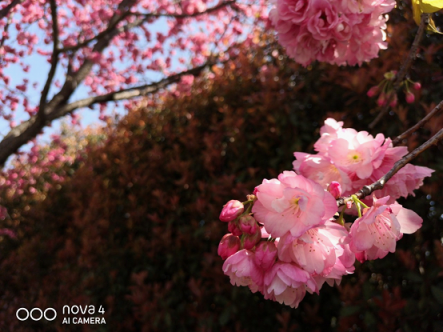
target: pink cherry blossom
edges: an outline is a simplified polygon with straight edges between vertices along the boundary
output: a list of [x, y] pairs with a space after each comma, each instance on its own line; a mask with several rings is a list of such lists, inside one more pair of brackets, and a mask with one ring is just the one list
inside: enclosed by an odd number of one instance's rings
[[277, 255], [277, 248], [274, 242], [272, 241], [262, 241], [257, 247], [255, 251], [255, 254], [254, 259], [257, 266], [264, 270], [268, 270], [273, 266], [276, 261]]
[[264, 278], [264, 295], [266, 299], [270, 299], [289, 306], [293, 308], [297, 308], [300, 302], [304, 297], [307, 291], [311, 293], [318, 292], [317, 286], [314, 280], [309, 273], [298, 267], [294, 264], [277, 262], [272, 268], [272, 269], [266, 272]]
[[257, 221], [263, 224], [266, 229], [274, 238], [283, 236], [288, 231], [294, 236], [300, 236], [307, 230], [313, 227], [323, 224], [337, 212], [337, 207], [335, 199], [318, 184], [313, 181], [306, 178], [291, 171], [286, 171], [279, 175], [278, 179], [264, 180], [262, 184], [258, 186], [256, 194], [257, 198], [252, 210]]
[[361, 2], [350, 0], [335, 1], [317, 0], [276, 0], [276, 7], [269, 13], [270, 20], [276, 30], [281, 44], [285, 47], [287, 54], [305, 67], [315, 60], [341, 65], [353, 65], [362, 63], [378, 56], [379, 49], [386, 49], [385, 35], [386, 19], [382, 14], [391, 11], [395, 5], [395, 0], [365, 0]]
[[337, 182], [341, 187], [343, 192], [345, 192], [352, 189], [352, 185], [351, 180], [345, 171], [335, 165], [330, 158], [320, 154], [316, 155], [312, 155], [308, 154], [295, 152], [294, 155], [297, 159], [293, 163], [294, 170], [298, 173], [318, 183], [325, 189], [333, 182]]
[[339, 138], [331, 142], [328, 149], [328, 155], [336, 166], [343, 170], [351, 177], [354, 175], [361, 179], [365, 179], [370, 177], [374, 170], [380, 166], [383, 157], [388, 145], [383, 145], [385, 139], [382, 134], [378, 134], [375, 139], [366, 132], [359, 132], [356, 136], [349, 140], [343, 138]]
[[230, 281], [232, 285], [241, 286], [247, 286], [254, 292], [258, 291], [262, 287], [263, 283], [263, 273], [254, 262], [254, 252], [244, 249], [234, 254], [226, 259], [224, 263], [222, 268], [225, 274], [230, 277]]
[[[342, 226], [328, 220], [324, 225], [310, 229], [300, 237], [292, 237], [289, 233], [282, 237], [278, 243], [279, 259], [285, 262], [294, 262], [304, 270], [314, 275], [328, 276], [337, 262], [338, 256], [343, 255], [344, 248], [343, 247], [344, 243], [347, 242], [348, 234], [347, 230]], [[344, 269], [342, 275], [347, 273], [347, 269]], [[344, 265], [339, 263], [338, 266]], [[334, 272], [338, 274], [338, 270]]]
[[373, 200], [373, 206], [364, 210], [362, 217], [357, 219], [351, 227], [350, 232], [351, 240], [350, 247], [360, 261], [371, 260], [385, 257], [390, 252], [395, 252], [396, 242], [403, 237], [403, 233], [407, 233], [411, 234], [421, 227], [422, 219], [414, 212], [404, 208], [398, 204], [386, 205], [390, 198], [389, 196], [378, 199], [374, 195]]

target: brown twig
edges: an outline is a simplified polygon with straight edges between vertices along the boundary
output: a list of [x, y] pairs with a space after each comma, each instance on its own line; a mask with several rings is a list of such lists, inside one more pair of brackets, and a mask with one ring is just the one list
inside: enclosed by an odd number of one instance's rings
[[383, 117], [390, 109], [390, 104], [397, 93], [411, 65], [413, 60], [416, 58], [417, 50], [423, 36], [425, 29], [429, 22], [429, 14], [422, 14], [420, 24], [417, 33], [411, 46], [411, 48], [405, 60], [402, 64], [399, 71], [396, 75], [393, 85], [393, 89], [388, 98], [385, 105], [374, 120], [367, 126], [371, 129], [373, 129]]
[[57, 6], [55, 0], [50, 0], [50, 5], [52, 21], [53, 52], [51, 58], [51, 65], [45, 85], [42, 91], [41, 98], [40, 98], [38, 114], [37, 115], [40, 122], [44, 123], [45, 119], [45, 107], [47, 102], [47, 98], [57, 67], [59, 59], [58, 45], [59, 39], [59, 34], [57, 12]]
[[0, 11], [0, 19], [1, 19], [7, 16], [13, 8], [24, 1], [25, 0], [13, 0], [11, 3], [2, 9]]
[[90, 97], [75, 101], [60, 108], [50, 116], [57, 118], [68, 114], [79, 108], [85, 107], [89, 107], [95, 104], [112, 101], [126, 100], [147, 95], [152, 94], [174, 83], [178, 83], [184, 75], [197, 75], [207, 68], [219, 62], [211, 60], [201, 65], [175, 74], [174, 74], [152, 83], [134, 87], [123, 89], [109, 93]]
[[[423, 152], [433, 145], [436, 144], [443, 139], [443, 129], [440, 129], [436, 134], [427, 141], [417, 148], [405, 156], [395, 163], [391, 170], [390, 170], [383, 176], [379, 180], [375, 182], [370, 185], [365, 186], [359, 191], [355, 195], [360, 199], [364, 198], [370, 195], [376, 190], [383, 189], [388, 180], [392, 178], [399, 170]], [[349, 197], [345, 197], [337, 199], [337, 206], [340, 207], [346, 204], [346, 200], [347, 201], [351, 199], [350, 195]]]
[[424, 126], [425, 123], [429, 121], [432, 117], [440, 112], [443, 108], [443, 101], [441, 101], [435, 108], [422, 119], [420, 121], [400, 135], [398, 136], [392, 141], [393, 145], [397, 145], [399, 143], [403, 140], [411, 135], [419, 129]]

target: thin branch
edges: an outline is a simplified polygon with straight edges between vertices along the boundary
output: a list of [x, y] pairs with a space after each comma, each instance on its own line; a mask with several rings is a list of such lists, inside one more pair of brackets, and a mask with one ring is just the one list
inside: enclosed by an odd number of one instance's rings
[[0, 48], [3, 47], [7, 37], [9, 27], [12, 22], [12, 16], [11, 16], [9, 17], [8, 18], [6, 24], [4, 28], [4, 29], [1, 40], [0, 41]]
[[211, 7], [205, 10], [200, 12], [196, 12], [189, 14], [181, 14], [159, 13], [147, 13], [131, 12], [131, 15], [141, 16], [145, 18], [145, 19], [154, 18], [164, 17], [180, 19], [190, 18], [197, 17], [203, 15], [208, 14], [212, 12], [217, 11], [222, 8], [236, 3], [236, 1], [235, 0], [231, 0], [229, 1], [221, 2], [221, 3], [213, 7]]
[[24, 1], [25, 0], [13, 0], [11, 3], [2, 9], [0, 11], [0, 19], [2, 19], [8, 15], [13, 8]]
[[393, 89], [385, 105], [374, 120], [367, 126], [372, 130], [378, 122], [383, 118], [385, 114], [389, 111], [391, 102], [399, 90], [402, 83], [411, 65], [413, 60], [415, 60], [418, 48], [423, 36], [425, 29], [429, 22], [429, 14], [422, 14], [420, 24], [417, 33], [411, 46], [411, 48], [405, 60], [401, 66], [399, 71], [395, 77], [395, 80], [393, 84]]
[[398, 136], [392, 141], [393, 145], [396, 145], [411, 135], [426, 124], [432, 117], [440, 112], [443, 108], [443, 101], [441, 101], [435, 108], [422, 119], [417, 123], [413, 126], [400, 135]]
[[[402, 158], [394, 164], [393, 168], [389, 171], [377, 181], [369, 185], [365, 186], [359, 191], [355, 195], [360, 199], [364, 198], [370, 195], [376, 190], [383, 189], [388, 180], [390, 179], [403, 167], [433, 145], [436, 144], [443, 139], [443, 129], [440, 129], [436, 134], [427, 141], [417, 148]], [[351, 199], [350, 195], [349, 197], [339, 198], [337, 201], [337, 206], [339, 207], [345, 205], [347, 201]]]
[[216, 61], [209, 61], [202, 65], [167, 77], [159, 81], [152, 83], [135, 87], [128, 88], [102, 95], [85, 98], [71, 103], [61, 108], [54, 113], [54, 117], [58, 118], [68, 114], [79, 108], [91, 106], [98, 103], [113, 101], [125, 100], [148, 95], [156, 92], [174, 83], [178, 83], [183, 76], [190, 75], [196, 76], [209, 66], [216, 64]]
[[51, 58], [51, 65], [46, 82], [42, 91], [39, 106], [38, 114], [37, 115], [40, 122], [44, 123], [45, 113], [45, 107], [47, 102], [47, 98], [57, 67], [59, 59], [58, 45], [59, 41], [59, 34], [57, 12], [57, 6], [55, 0], [50, 0], [50, 3], [52, 22], [53, 51]]
[[[118, 24], [125, 18], [130, 15], [130, 12], [125, 12], [121, 17], [119, 20], [115, 20], [110, 24], [109, 24], [107, 28], [99, 33], [95, 36], [82, 42], [72, 46], [67, 46], [62, 48], [58, 50], [60, 53], [64, 53], [70, 51], [75, 51], [84, 47], [88, 46], [91, 42], [99, 40], [108, 34], [117, 27]], [[121, 29], [121, 31], [129, 30], [127, 28], [125, 29]]]
[[[168, 17], [180, 19], [196, 17], [216, 11], [226, 6], [234, 4], [237, 1], [233, 0], [223, 2], [202, 12], [195, 12], [191, 14], [172, 14], [150, 13], [129, 12], [125, 13], [125, 17], [131, 15], [140, 16], [142, 17], [130, 24], [119, 29], [120, 32], [126, 31], [132, 28], [139, 26], [145, 22], [150, 18]], [[74, 51], [87, 46], [92, 42], [100, 39], [111, 30], [115, 28], [118, 22], [114, 26], [110, 26], [106, 29], [95, 36], [75, 45], [71, 46], [67, 46], [60, 49], [59, 52], [62, 53], [69, 51]]]

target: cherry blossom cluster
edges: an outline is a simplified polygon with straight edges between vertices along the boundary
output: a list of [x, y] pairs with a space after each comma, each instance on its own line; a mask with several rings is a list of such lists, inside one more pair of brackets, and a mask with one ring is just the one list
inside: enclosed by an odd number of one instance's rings
[[[343, 123], [328, 118], [320, 132], [322, 137], [315, 143], [316, 155], [295, 152], [294, 171], [284, 171], [275, 179], [265, 179], [244, 202], [232, 200], [225, 204], [220, 215], [220, 220], [228, 223], [228, 232], [219, 243], [218, 254], [224, 259], [223, 270], [234, 286], [247, 286], [253, 292], [261, 292], [265, 298], [296, 308], [307, 292], [318, 293], [325, 282], [330, 285], [339, 284], [343, 276], [353, 273], [355, 260], [364, 261], [385, 257], [390, 252], [395, 252], [397, 242], [405, 234], [412, 234], [422, 226], [422, 220], [416, 213], [401, 206], [394, 199], [413, 193], [433, 171], [427, 168], [410, 165], [404, 167], [383, 190], [375, 191], [370, 199], [363, 201], [351, 194], [386, 173], [407, 151], [405, 147], [393, 147], [390, 139], [379, 134], [375, 138], [367, 133], [341, 127]], [[345, 205], [339, 209], [336, 199], [349, 195]], [[354, 219], [353, 223], [344, 223], [344, 212]]]
[[[146, 84], [190, 68], [202, 65], [210, 57], [227, 51], [228, 47], [251, 37], [253, 26], [267, 19], [268, 8], [264, 0], [248, 1], [188, 0], [178, 1], [156, 0], [55, 0], [56, 13], [52, 13], [48, 0], [24, 0], [16, 3], [5, 17], [0, 17], [0, 117], [10, 122], [12, 128], [19, 124], [14, 121], [17, 111], [25, 113], [17, 117], [21, 120], [36, 115], [39, 105], [29, 95], [42, 92], [47, 75], [35, 75], [33, 65], [48, 62], [48, 71], [54, 49], [57, 49], [58, 73], [50, 86], [53, 95], [70, 83], [64, 79], [67, 74], [75, 76], [85, 86], [89, 96], [106, 94]], [[101, 119], [105, 119], [106, 103], [100, 105]], [[0, 9], [7, 7], [12, 1], [2, 1]], [[57, 30], [52, 29], [57, 16]], [[118, 21], [115, 27], [111, 24]]]
[[270, 19], [278, 34], [279, 42], [285, 47], [287, 54], [305, 67], [315, 60], [341, 65], [353, 65], [362, 63], [378, 56], [379, 50], [387, 47], [385, 40], [386, 18], [383, 14], [390, 12], [395, 7], [395, 0], [365, 0], [361, 1], [351, 0], [277, 0], [276, 5], [270, 13]]

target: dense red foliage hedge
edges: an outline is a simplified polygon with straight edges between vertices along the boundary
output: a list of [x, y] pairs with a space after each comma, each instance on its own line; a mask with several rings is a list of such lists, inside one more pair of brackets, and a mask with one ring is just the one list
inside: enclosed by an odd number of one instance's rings
[[[214, 67], [211, 76], [196, 81], [190, 95], [178, 97], [172, 94], [158, 97], [151, 105], [129, 115], [114, 128], [108, 129], [106, 143], [90, 148], [86, 160], [73, 166], [72, 174], [58, 186], [48, 191], [42, 201], [30, 205], [26, 195], [13, 199], [4, 192], [0, 194], [11, 215], [4, 221], [17, 232], [18, 239], [3, 238], [0, 245], [0, 330], [5, 331], [345, 331], [441, 331], [443, 324], [443, 260], [442, 235], [443, 196], [441, 191], [443, 163], [441, 145], [424, 154], [417, 162], [440, 170], [425, 187], [426, 193], [419, 193], [405, 204], [424, 217], [424, 226], [416, 235], [404, 237], [398, 244], [400, 250], [384, 259], [359, 265], [355, 275], [345, 278], [340, 288], [323, 287], [321, 295], [307, 296], [297, 311], [266, 300], [246, 289], [231, 286], [221, 270], [222, 261], [216, 254], [218, 243], [227, 226], [217, 220], [222, 205], [231, 198], [242, 200], [264, 177], [270, 178], [291, 167], [292, 151], [309, 151], [324, 117], [329, 116], [344, 119], [346, 125], [364, 129], [376, 104], [364, 94], [387, 70], [394, 69], [402, 51], [400, 46], [385, 53], [378, 66], [348, 69], [319, 65], [303, 69], [265, 43], [223, 67]], [[61, 317], [61, 306], [74, 305], [104, 305], [106, 325], [61, 325], [61, 318], [51, 322], [19, 322], [15, 317], [16, 308], [55, 307]], [[402, 105], [378, 128], [388, 134], [397, 134], [424, 114], [420, 103], [410, 106]], [[440, 116], [409, 142], [413, 147], [443, 122]], [[442, 89], [434, 85], [423, 91], [424, 109]], [[417, 70], [412, 75], [423, 75], [424, 87], [429, 81], [424, 71]], [[409, 27], [399, 22], [397, 32]]]

